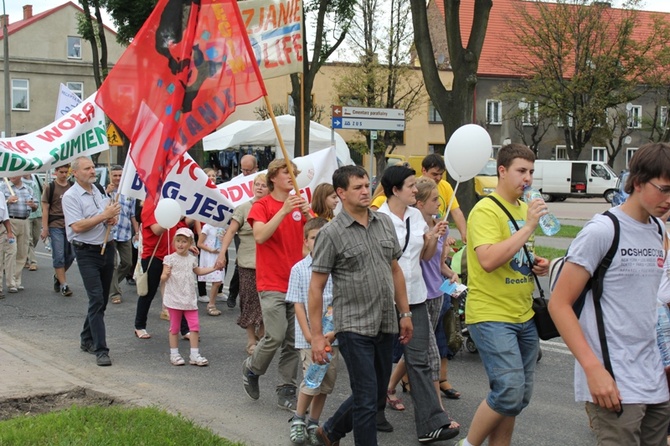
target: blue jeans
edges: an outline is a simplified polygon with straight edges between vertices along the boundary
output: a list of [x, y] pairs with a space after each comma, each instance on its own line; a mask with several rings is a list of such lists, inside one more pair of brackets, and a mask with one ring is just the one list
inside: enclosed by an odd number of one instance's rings
[[110, 352], [106, 343], [106, 335], [104, 319], [104, 314], [108, 301], [108, 296], [114, 269], [114, 261], [115, 251], [113, 243], [108, 243], [104, 255], [100, 254], [100, 248], [92, 248], [86, 247], [74, 249], [77, 262], [89, 302], [87, 315], [80, 336], [82, 345], [91, 343], [97, 356]]
[[337, 441], [353, 430], [356, 446], [377, 446], [376, 414], [378, 410], [383, 410], [383, 406], [379, 407], [379, 401], [385, 402], [386, 391], [391, 372], [392, 365], [391, 358], [394, 335], [389, 333], [378, 333], [375, 337], [365, 336], [350, 332], [339, 332], [337, 336], [341, 355], [345, 362], [348, 370], [352, 395], [342, 403], [333, 416], [327, 420], [323, 427], [325, 432], [332, 441]]
[[535, 368], [539, 349], [539, 339], [534, 321], [532, 319], [524, 323], [485, 322], [467, 325], [469, 332], [477, 347], [489, 379], [490, 391], [486, 400], [491, 409], [504, 416], [515, 417], [529, 404], [533, 389]]
[[75, 257], [72, 246], [66, 237], [66, 228], [55, 228], [49, 227], [49, 234], [51, 238], [52, 256], [52, 262], [53, 268], [63, 268], [67, 271], [73, 262]]

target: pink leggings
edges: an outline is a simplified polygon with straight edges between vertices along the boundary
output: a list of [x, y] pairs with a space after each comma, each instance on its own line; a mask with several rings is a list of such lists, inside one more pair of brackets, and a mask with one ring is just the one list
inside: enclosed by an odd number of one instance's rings
[[183, 315], [187, 322], [190, 331], [198, 332], [200, 331], [198, 314], [198, 310], [182, 310], [178, 309], [168, 308], [170, 319], [170, 334], [178, 334], [180, 331], [180, 327], [182, 316]]

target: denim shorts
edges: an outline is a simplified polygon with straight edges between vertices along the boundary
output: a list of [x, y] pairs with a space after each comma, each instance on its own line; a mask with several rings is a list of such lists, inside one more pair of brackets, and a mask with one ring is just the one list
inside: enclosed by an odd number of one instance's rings
[[477, 347], [489, 379], [490, 390], [486, 401], [490, 408], [501, 415], [514, 417], [518, 415], [529, 403], [533, 387], [535, 367], [539, 349], [539, 341], [537, 331], [532, 319], [524, 323], [484, 322], [468, 325], [469, 332]]
[[70, 243], [67, 241], [65, 228], [53, 228], [49, 227], [49, 233], [51, 238], [52, 256], [52, 264], [54, 268], [63, 268], [68, 269], [72, 264], [74, 260], [74, 252]]

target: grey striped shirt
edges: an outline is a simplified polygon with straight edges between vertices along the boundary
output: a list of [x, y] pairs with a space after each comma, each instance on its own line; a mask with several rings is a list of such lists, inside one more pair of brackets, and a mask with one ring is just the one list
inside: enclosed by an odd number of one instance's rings
[[388, 216], [370, 210], [367, 228], [355, 221], [344, 209], [336, 217], [319, 231], [315, 243], [312, 268], [315, 272], [331, 274], [333, 282], [333, 305], [335, 332], [352, 332], [367, 336], [376, 336], [379, 332], [395, 334], [398, 330], [394, 302], [394, 288], [390, 262], [400, 257], [402, 253], [392, 222]]

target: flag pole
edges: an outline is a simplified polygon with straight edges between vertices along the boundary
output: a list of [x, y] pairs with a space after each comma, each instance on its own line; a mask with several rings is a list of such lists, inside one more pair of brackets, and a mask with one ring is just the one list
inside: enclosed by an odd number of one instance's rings
[[[109, 238], [111, 232], [112, 226], [107, 224], [105, 235], [101, 249], [101, 255], [104, 255], [106, 248], [107, 242]], [[107, 164], [108, 174], [111, 182], [111, 147], [109, 150]], [[117, 203], [119, 195], [119, 191], [117, 189], [117, 193], [112, 202], [113, 203]]]
[[287, 169], [294, 186], [294, 188], [296, 195], [300, 195], [299, 189], [293, 168], [292, 163], [288, 155], [283, 138], [280, 131], [277, 123], [276, 118], [272, 110], [268, 95], [264, 95], [264, 99], [272, 121], [283, 156], [287, 162]]
[[301, 156], [305, 156], [305, 142], [304, 138], [305, 132], [305, 112], [306, 112], [305, 108], [304, 87], [304, 72], [300, 72], [300, 94], [301, 104], [300, 108], [301, 112], [300, 114], [301, 146]]

